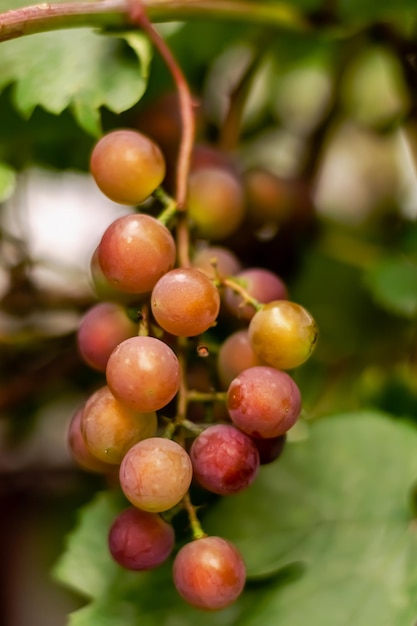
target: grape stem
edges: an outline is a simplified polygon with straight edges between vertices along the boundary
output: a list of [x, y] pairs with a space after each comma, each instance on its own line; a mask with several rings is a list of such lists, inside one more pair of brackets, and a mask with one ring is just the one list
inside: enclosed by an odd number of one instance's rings
[[[193, 99], [187, 82], [181, 69], [173, 55], [169, 47], [150, 21], [146, 13], [142, 0], [129, 0], [129, 13], [132, 23], [136, 24], [144, 30], [158, 51], [169, 70], [178, 92], [180, 113], [182, 129], [176, 171], [176, 189], [175, 198], [177, 211], [186, 211], [186, 205], [188, 179], [195, 132], [195, 124], [193, 106]], [[181, 267], [187, 267], [191, 265], [189, 257], [189, 234], [188, 223], [183, 219], [179, 219], [177, 227], [177, 236], [179, 263]]]
[[184, 507], [187, 512], [194, 541], [208, 536], [203, 530], [199, 520], [198, 519], [196, 511], [196, 507], [192, 505], [189, 493], [187, 492], [182, 501]]
[[253, 307], [257, 311], [262, 308], [262, 303], [261, 303], [250, 295], [244, 287], [236, 280], [230, 277], [226, 277], [221, 279], [221, 284], [222, 286], [231, 288], [235, 293], [241, 296], [243, 300], [242, 305], [243, 306], [247, 304]]

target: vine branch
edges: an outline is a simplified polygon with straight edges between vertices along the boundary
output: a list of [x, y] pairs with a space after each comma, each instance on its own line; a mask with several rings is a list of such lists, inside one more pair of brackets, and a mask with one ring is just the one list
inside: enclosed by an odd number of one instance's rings
[[[120, 29], [131, 27], [130, 4], [127, 0], [92, 0], [88, 1], [53, 3], [44, 3], [11, 10], [0, 14], [0, 42], [32, 34], [67, 28], [83, 27]], [[302, 31], [310, 30], [310, 24], [296, 9], [286, 4], [262, 2], [253, 2], [246, 0], [143, 0], [142, 4], [150, 21], [155, 22], [177, 21], [193, 19], [217, 19], [266, 25]]]

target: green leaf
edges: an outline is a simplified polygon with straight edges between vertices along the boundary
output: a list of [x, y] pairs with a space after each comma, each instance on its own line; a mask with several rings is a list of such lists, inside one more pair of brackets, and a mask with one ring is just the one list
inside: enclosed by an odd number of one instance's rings
[[376, 302], [381, 306], [391, 312], [411, 319], [417, 315], [417, 264], [413, 259], [403, 256], [385, 258], [370, 269], [366, 276], [366, 282]]
[[417, 478], [417, 432], [411, 425], [374, 413], [353, 413], [335, 416], [313, 423], [307, 440], [289, 444], [278, 462], [264, 467], [253, 486], [240, 495], [222, 499], [205, 515], [204, 526], [208, 533], [228, 537], [241, 549], [248, 566], [249, 582], [241, 598], [232, 607], [217, 613], [202, 613], [186, 605], [177, 595], [171, 580], [172, 560], [150, 573], [127, 573], [113, 564], [105, 553], [108, 528], [118, 508], [116, 496], [102, 494], [83, 511], [80, 527], [72, 536], [66, 553], [56, 568], [59, 580], [88, 593], [94, 600], [71, 616], [70, 626], [125, 626], [130, 623], [145, 626], [257, 626], [304, 626], [306, 622], [319, 626], [370, 626], [411, 626], [417, 618], [417, 540], [413, 523], [411, 489]]
[[16, 173], [11, 167], [4, 163], [0, 162], [0, 202], [7, 200], [12, 194], [15, 188], [16, 178]]
[[[0, 91], [13, 82], [15, 107], [26, 117], [30, 117], [35, 107], [40, 106], [57, 116], [67, 107], [71, 108], [80, 126], [95, 137], [101, 133], [99, 114], [100, 107], [105, 106], [115, 113], [120, 113], [132, 107], [142, 96], [146, 88], [149, 62], [151, 57], [150, 46], [144, 35], [138, 32], [115, 36], [101, 36], [86, 29], [75, 29], [66, 31], [46, 33], [2, 43], [0, 59]], [[136, 59], [126, 52], [130, 49], [134, 51]], [[130, 48], [120, 44], [124, 40]]]

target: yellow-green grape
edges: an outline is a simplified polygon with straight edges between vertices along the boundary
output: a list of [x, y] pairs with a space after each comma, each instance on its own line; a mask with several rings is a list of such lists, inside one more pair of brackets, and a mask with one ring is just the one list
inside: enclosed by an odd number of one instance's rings
[[251, 344], [254, 351], [266, 364], [279, 369], [292, 369], [302, 364], [310, 357], [317, 343], [318, 333], [317, 325], [311, 314], [299, 304], [285, 300], [278, 300], [266, 304], [255, 314], [250, 323], [248, 331]]

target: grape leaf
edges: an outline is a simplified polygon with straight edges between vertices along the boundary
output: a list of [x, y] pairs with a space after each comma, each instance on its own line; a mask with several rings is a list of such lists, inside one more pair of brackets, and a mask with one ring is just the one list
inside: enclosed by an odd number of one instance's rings
[[[370, 626], [411, 626], [417, 618], [417, 541], [413, 518], [411, 490], [417, 478], [417, 431], [408, 423], [393, 420], [382, 414], [361, 412], [333, 416], [312, 424], [307, 440], [289, 444], [279, 462], [263, 467], [255, 484], [242, 494], [220, 500], [204, 517], [204, 526], [207, 532], [227, 537], [238, 545], [248, 565], [249, 580], [246, 590], [236, 604], [219, 613], [199, 613], [177, 597], [170, 578], [171, 561], [154, 571], [144, 574], [125, 572], [106, 561], [105, 551], [108, 526], [114, 514], [111, 495], [102, 495], [84, 510], [81, 526], [71, 537], [67, 554], [63, 556], [56, 569], [62, 582], [81, 588], [86, 586], [94, 601], [71, 616], [70, 626], [123, 626], [127, 623], [139, 623], [143, 626], [192, 626], [197, 622], [202, 626], [277, 626], [304, 626], [306, 622], [314, 626]], [[94, 586], [82, 574], [86, 567], [96, 574]], [[284, 577], [292, 569], [295, 576]]]
[[365, 280], [376, 302], [385, 309], [391, 312], [411, 319], [417, 315], [417, 263], [411, 258], [404, 256], [386, 257], [371, 268], [367, 273]]
[[11, 167], [4, 163], [0, 162], [0, 202], [2, 202], [9, 198], [12, 194], [15, 188], [16, 178], [16, 173]]
[[[0, 59], [0, 91], [10, 84], [14, 84], [14, 100], [16, 108], [28, 119], [37, 105], [57, 115], [69, 106], [81, 127], [89, 133], [97, 137], [100, 133], [100, 107], [105, 106], [115, 113], [119, 113], [132, 107], [141, 97], [146, 89], [148, 69], [151, 56], [149, 43], [141, 32], [115, 36], [102, 36], [87, 29], [74, 29], [57, 32], [44, 33], [2, 43]], [[127, 53], [128, 49], [134, 50], [136, 57], [135, 61]], [[123, 39], [129, 46], [123, 47]]]

